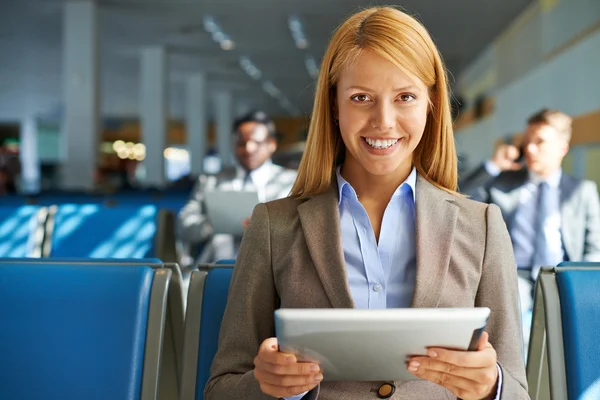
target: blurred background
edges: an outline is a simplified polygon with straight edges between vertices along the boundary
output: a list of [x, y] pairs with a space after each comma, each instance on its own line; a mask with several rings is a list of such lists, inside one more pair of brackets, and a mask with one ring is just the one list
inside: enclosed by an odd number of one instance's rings
[[92, 1], [40, 0], [0, 0], [0, 184], [3, 192], [35, 193], [54, 190], [111, 191], [134, 188], [190, 187], [200, 172], [212, 174], [233, 163], [230, 137], [232, 121], [252, 109], [263, 109], [275, 119], [279, 146], [273, 161], [289, 167], [296, 166], [302, 152], [320, 61], [332, 32], [345, 17], [360, 8], [372, 5], [397, 4], [418, 17], [428, 28], [441, 51], [451, 77], [455, 118], [455, 129], [462, 170], [470, 169], [491, 156], [496, 143], [518, 141], [528, 115], [542, 107], [559, 108], [574, 117], [572, 149], [564, 164], [565, 172], [600, 182], [600, 168], [595, 160], [600, 156], [600, 0], [417, 0], [395, 1], [320, 0], [102, 0]]

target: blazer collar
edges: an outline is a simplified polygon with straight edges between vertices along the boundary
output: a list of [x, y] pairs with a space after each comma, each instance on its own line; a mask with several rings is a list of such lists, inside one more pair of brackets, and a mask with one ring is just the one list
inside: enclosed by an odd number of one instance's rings
[[337, 183], [335, 178], [329, 188], [323, 193], [316, 195], [297, 206], [300, 220], [309, 252], [324, 288], [333, 308], [354, 308], [355, 304], [349, 287], [344, 258], [341, 236], [340, 217], [338, 203]]
[[415, 203], [416, 221], [416, 257], [417, 265], [415, 286], [411, 306], [421, 308], [434, 308], [438, 306], [444, 281], [448, 271], [454, 234], [459, 211], [459, 207], [454, 202], [456, 196], [437, 188], [420, 175], [417, 180], [416, 191], [417, 199]]
[[[419, 175], [416, 184], [416, 245], [417, 271], [412, 303], [412, 307], [436, 307], [439, 301], [442, 285], [448, 271], [453, 237], [459, 209], [454, 203], [454, 196], [437, 188]], [[335, 177], [328, 190], [305, 201], [298, 206], [298, 212], [308, 249], [325, 291], [333, 308], [354, 308], [355, 304], [349, 287], [342, 245], [338, 200], [339, 194]]]

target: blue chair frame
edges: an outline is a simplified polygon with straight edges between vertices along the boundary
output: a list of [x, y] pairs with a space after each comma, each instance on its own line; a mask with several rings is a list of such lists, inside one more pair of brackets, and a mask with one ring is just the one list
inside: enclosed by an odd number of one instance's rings
[[[147, 307], [147, 320], [146, 327], [143, 365], [141, 369], [141, 381], [138, 388], [138, 397], [132, 391], [135, 387], [128, 387], [127, 393], [123, 393], [124, 397], [145, 400], [156, 400], [158, 395], [159, 379], [166, 313], [167, 309], [167, 294], [169, 282], [172, 274], [171, 270], [162, 268], [150, 270], [148, 266], [139, 265], [131, 268], [136, 268], [142, 273], [148, 274], [144, 271], [151, 271], [152, 279], [149, 291]], [[17, 269], [23, 268], [22, 276], [27, 276], [32, 273], [28, 269], [46, 272], [46, 267], [51, 274], [58, 273], [69, 275], [74, 268], [96, 268], [100, 274], [103, 268], [115, 268], [116, 264], [110, 265], [99, 263], [63, 263], [51, 261], [43, 262], [29, 262], [25, 260], [19, 261], [5, 259], [0, 262], [0, 269], [9, 268], [13, 271], [10, 276], [19, 276], [21, 272]], [[46, 387], [45, 398], [50, 399], [54, 398], [52, 392], [54, 386], [58, 393], [65, 393], [63, 384], [70, 379], [77, 379], [76, 374], [71, 377], [61, 376], [57, 382], [52, 381], [46, 376], [37, 377], [44, 380]], [[21, 396], [13, 392], [1, 393], [3, 385], [0, 385], [0, 396]], [[32, 385], [36, 385], [35, 381], [36, 375], [31, 375]], [[82, 388], [92, 394], [95, 388]], [[6, 390], [13, 390], [12, 385], [7, 383]], [[106, 382], [99, 381], [95, 383], [99, 387]], [[56, 331], [54, 336], [59, 336], [60, 332]], [[53, 357], [53, 353], [49, 352], [48, 356]], [[55, 330], [61, 327], [55, 324]], [[18, 307], [14, 303], [12, 307]], [[27, 318], [27, 314], [22, 317]], [[60, 359], [55, 362], [60, 363]], [[48, 293], [52, 293], [52, 289]]]
[[222, 261], [216, 264], [210, 265], [192, 273], [188, 294], [188, 301], [186, 313], [182, 375], [181, 400], [202, 400], [205, 385], [209, 377], [211, 364], [217, 349], [221, 323], [226, 306], [230, 282], [233, 271], [233, 265], [226, 263], [234, 261]]

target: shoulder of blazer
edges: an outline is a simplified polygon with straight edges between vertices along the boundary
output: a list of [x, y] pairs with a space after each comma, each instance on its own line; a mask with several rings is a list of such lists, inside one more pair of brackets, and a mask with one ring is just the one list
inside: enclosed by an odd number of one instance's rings
[[297, 198], [291, 197], [287, 197], [264, 203], [269, 215], [270, 220], [276, 219], [276, 220], [280, 219], [287, 220], [297, 218], [298, 214], [297, 207], [305, 201]]

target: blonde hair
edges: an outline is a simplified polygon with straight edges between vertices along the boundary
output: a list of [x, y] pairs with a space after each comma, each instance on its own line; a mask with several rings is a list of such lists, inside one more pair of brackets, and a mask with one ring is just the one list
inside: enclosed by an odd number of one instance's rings
[[457, 187], [457, 158], [453, 134], [446, 70], [440, 55], [427, 30], [414, 18], [397, 9], [390, 7], [373, 7], [354, 14], [341, 25], [334, 34], [323, 59], [317, 83], [315, 99], [306, 146], [299, 168], [298, 175], [291, 192], [292, 197], [306, 198], [323, 192], [330, 186], [337, 166], [342, 162], [346, 150], [338, 128], [335, 123], [333, 107], [336, 94], [336, 86], [344, 69], [358, 58], [362, 51], [370, 51], [390, 61], [407, 74], [417, 77], [429, 88], [430, 109], [422, 139], [413, 152], [413, 163], [418, 172], [432, 184], [449, 192], [455, 192]]
[[556, 129], [560, 136], [569, 144], [572, 133], [572, 118], [566, 114], [558, 110], [548, 109], [542, 109], [529, 117], [527, 121], [528, 125], [537, 124], [546, 124]]

